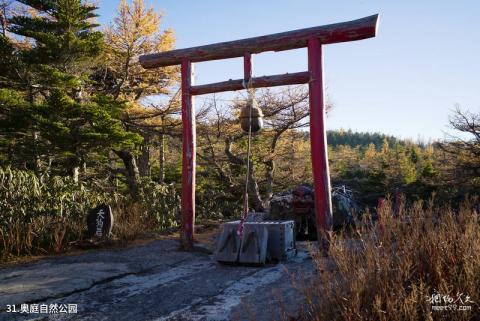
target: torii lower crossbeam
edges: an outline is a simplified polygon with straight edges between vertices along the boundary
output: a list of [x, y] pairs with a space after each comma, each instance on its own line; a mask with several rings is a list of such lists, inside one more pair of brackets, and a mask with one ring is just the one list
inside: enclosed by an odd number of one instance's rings
[[[255, 88], [309, 83], [310, 123], [310, 135], [313, 178], [315, 190], [315, 204], [317, 228], [319, 240], [324, 240], [332, 228], [332, 208], [325, 124], [324, 86], [322, 45], [370, 38], [375, 36], [378, 23], [378, 14], [367, 17], [352, 21], [239, 40], [145, 55], [141, 56], [139, 60], [143, 68], [154, 68], [180, 64], [182, 80], [182, 122], [183, 126], [182, 157], [182, 215], [181, 238], [182, 244], [185, 249], [191, 248], [193, 244], [195, 213], [195, 179], [196, 151], [195, 110], [192, 96], [226, 91], [241, 90], [244, 82]], [[269, 51], [280, 51], [304, 47], [308, 48], [308, 71], [289, 74], [251, 78], [251, 54]], [[192, 84], [192, 62], [197, 62], [229, 58], [244, 57], [244, 79], [235, 80], [198, 86]]]

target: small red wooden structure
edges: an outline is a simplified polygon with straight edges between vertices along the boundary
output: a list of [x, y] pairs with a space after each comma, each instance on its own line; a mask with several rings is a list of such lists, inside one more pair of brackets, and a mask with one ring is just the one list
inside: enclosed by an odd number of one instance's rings
[[[357, 20], [303, 29], [270, 35], [183, 49], [145, 55], [139, 58], [141, 65], [145, 68], [155, 68], [181, 64], [182, 116], [183, 129], [182, 185], [181, 205], [182, 213], [181, 238], [183, 247], [189, 249], [193, 243], [195, 212], [195, 175], [196, 151], [195, 110], [193, 96], [212, 93], [245, 89], [243, 83], [249, 83], [250, 87], [255, 88], [309, 83], [311, 153], [315, 193], [316, 220], [320, 239], [322, 232], [330, 232], [332, 224], [332, 209], [325, 123], [325, 112], [322, 45], [359, 40], [375, 37], [378, 23], [378, 14]], [[251, 55], [267, 51], [283, 51], [308, 47], [308, 71], [288, 74], [251, 78]], [[193, 62], [197, 62], [230, 58], [244, 57], [244, 79], [194, 86], [192, 82]]]

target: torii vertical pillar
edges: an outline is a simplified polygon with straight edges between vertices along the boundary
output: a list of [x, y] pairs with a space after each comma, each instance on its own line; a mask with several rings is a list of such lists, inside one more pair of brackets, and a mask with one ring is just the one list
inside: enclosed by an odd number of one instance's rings
[[194, 226], [195, 218], [195, 188], [196, 166], [196, 137], [195, 114], [195, 109], [193, 97], [191, 93], [193, 68], [191, 61], [187, 59], [182, 59], [181, 64], [181, 70], [182, 80], [181, 84], [182, 100], [182, 181], [181, 204], [182, 218], [181, 225], [181, 247], [186, 250], [190, 249], [193, 243]]
[[332, 228], [332, 212], [331, 195], [327, 141], [325, 123], [324, 82], [323, 75], [323, 62], [322, 45], [318, 38], [313, 37], [308, 40], [308, 69], [310, 74], [309, 89], [310, 123], [311, 158], [315, 192], [315, 199], [316, 219], [318, 240], [324, 251], [328, 245], [326, 237]]

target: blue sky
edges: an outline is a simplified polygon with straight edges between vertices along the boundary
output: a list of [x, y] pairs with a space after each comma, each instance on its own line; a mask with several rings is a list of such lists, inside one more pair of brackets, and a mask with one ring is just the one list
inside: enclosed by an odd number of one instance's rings
[[[447, 128], [448, 116], [457, 103], [473, 112], [480, 112], [480, 1], [385, 1], [373, 0], [369, 1], [259, 0], [229, 1], [223, 0], [174, 0], [146, 1], [164, 13], [162, 28], [172, 27], [175, 31], [178, 48], [202, 45], [356, 19], [376, 13], [380, 14], [378, 37], [361, 41], [330, 45], [325, 48], [325, 76], [328, 96], [335, 107], [327, 121], [327, 129], [349, 129], [363, 131], [376, 131], [407, 138], [419, 139], [442, 138]], [[257, 76], [307, 70], [306, 49], [256, 55], [253, 59], [253, 73]], [[242, 78], [242, 59], [230, 59], [196, 64], [196, 84]], [[112, 19], [118, 4], [118, 0], [100, 0], [100, 21], [105, 24]], [[230, 94], [223, 94], [226, 99]]]

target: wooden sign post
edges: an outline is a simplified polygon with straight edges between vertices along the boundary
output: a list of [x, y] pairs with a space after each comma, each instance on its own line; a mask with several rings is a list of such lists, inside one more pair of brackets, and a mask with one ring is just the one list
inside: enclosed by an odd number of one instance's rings
[[[193, 244], [195, 213], [195, 161], [196, 153], [195, 120], [195, 110], [192, 96], [197, 95], [244, 89], [244, 83], [248, 82], [251, 88], [257, 88], [309, 83], [310, 121], [310, 132], [312, 163], [315, 192], [315, 204], [317, 227], [320, 240], [332, 230], [332, 208], [325, 124], [325, 112], [322, 45], [359, 40], [375, 37], [378, 24], [378, 15], [375, 15], [352, 21], [297, 30], [258, 37], [219, 43], [140, 56], [140, 63], [145, 68], [155, 68], [181, 64], [182, 90], [183, 155], [182, 160], [182, 220], [181, 239], [184, 249], [190, 249]], [[308, 47], [308, 71], [289, 74], [251, 78], [251, 55], [268, 51], [281, 51], [294, 49]], [[244, 79], [240, 79], [197, 86], [192, 85], [192, 71], [194, 62], [232, 58], [244, 56]]]

